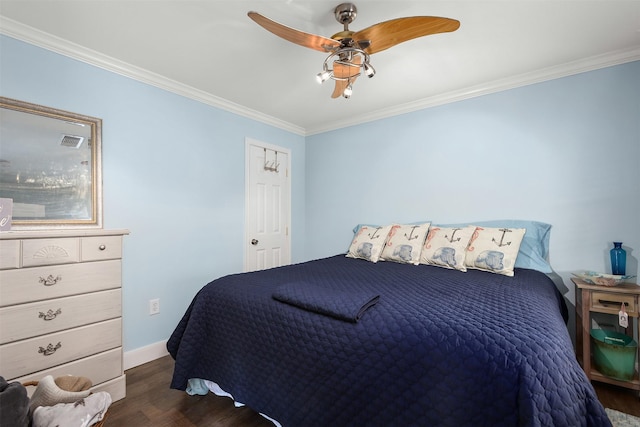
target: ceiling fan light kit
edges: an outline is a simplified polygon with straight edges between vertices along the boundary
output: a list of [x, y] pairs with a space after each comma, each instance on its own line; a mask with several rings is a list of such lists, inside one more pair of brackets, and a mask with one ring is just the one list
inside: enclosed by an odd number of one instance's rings
[[376, 74], [376, 70], [370, 63], [370, 55], [387, 49], [402, 42], [427, 35], [455, 31], [460, 27], [459, 21], [447, 18], [426, 16], [399, 18], [379, 23], [357, 32], [350, 31], [348, 26], [357, 16], [357, 7], [351, 3], [343, 3], [334, 8], [335, 19], [344, 26], [344, 30], [335, 34], [330, 38], [306, 33], [280, 24], [252, 11], [247, 14], [251, 19], [270, 32], [293, 43], [329, 54], [323, 64], [322, 71], [316, 75], [317, 82], [322, 83], [330, 79], [335, 80], [335, 87], [331, 98], [343, 97], [350, 98], [353, 91], [353, 84], [358, 77], [363, 74], [370, 78]]
[[[319, 83], [323, 83], [329, 79], [341, 82], [347, 82], [341, 95], [346, 98], [350, 97], [352, 93], [352, 84], [355, 79], [363, 73], [370, 78], [374, 76], [376, 71], [370, 63], [370, 55], [361, 49], [353, 47], [344, 47], [338, 49], [330, 54], [325, 60], [323, 64], [323, 70], [316, 76]], [[330, 68], [329, 64], [333, 58], [333, 68]], [[341, 72], [336, 71], [339, 68]]]

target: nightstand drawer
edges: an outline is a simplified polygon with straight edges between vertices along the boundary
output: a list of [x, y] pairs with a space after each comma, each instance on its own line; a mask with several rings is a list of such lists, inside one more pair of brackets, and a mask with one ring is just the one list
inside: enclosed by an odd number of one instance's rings
[[122, 342], [122, 325], [121, 318], [107, 321], [35, 338], [2, 345], [0, 347], [0, 359], [3, 365], [2, 375], [9, 379], [28, 374], [82, 358], [91, 355], [121, 346]]
[[121, 316], [121, 289], [116, 289], [49, 300], [33, 303], [16, 305], [10, 307], [0, 308], [0, 344], [52, 333], [80, 326], [116, 318]]
[[629, 316], [637, 317], [638, 313], [638, 308], [635, 303], [635, 299], [634, 295], [626, 294], [603, 292], [597, 292], [593, 291], [591, 295], [591, 310], [604, 313], [617, 314], [619, 313], [622, 303], [625, 303], [625, 309]]
[[0, 306], [6, 306], [14, 304], [44, 300], [90, 292], [121, 287], [121, 260], [110, 260], [97, 262], [66, 265], [54, 265], [42, 267], [7, 270], [0, 270]]

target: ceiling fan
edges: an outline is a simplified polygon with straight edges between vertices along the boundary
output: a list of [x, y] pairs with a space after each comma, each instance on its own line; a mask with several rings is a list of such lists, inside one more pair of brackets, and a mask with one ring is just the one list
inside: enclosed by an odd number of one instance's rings
[[334, 12], [336, 20], [343, 25], [344, 29], [329, 38], [300, 31], [278, 23], [253, 11], [248, 12], [248, 16], [263, 28], [288, 41], [309, 48], [331, 54], [323, 62], [323, 70], [316, 76], [320, 83], [330, 79], [335, 80], [335, 87], [331, 98], [342, 96], [348, 99], [351, 95], [353, 82], [363, 73], [369, 77], [375, 76], [375, 70], [370, 63], [370, 55], [387, 49], [405, 41], [433, 34], [456, 31], [459, 27], [461, 22], [450, 18], [427, 16], [404, 17], [378, 23], [359, 31], [349, 31], [349, 24], [356, 18], [357, 10], [353, 3], [342, 3], [335, 8]]

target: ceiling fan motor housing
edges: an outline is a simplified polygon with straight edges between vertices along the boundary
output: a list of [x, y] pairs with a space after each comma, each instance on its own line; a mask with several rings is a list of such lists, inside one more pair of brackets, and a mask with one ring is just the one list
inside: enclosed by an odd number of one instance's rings
[[355, 20], [357, 13], [357, 7], [352, 3], [342, 3], [336, 7], [334, 12], [336, 20], [344, 25], [344, 30], [333, 35], [331, 38], [341, 42], [340, 48], [351, 47], [358, 47], [361, 49], [366, 49], [370, 44], [370, 40], [354, 40], [352, 37], [355, 32], [348, 29], [348, 25]]
[[349, 23], [353, 22], [357, 15], [357, 10], [356, 6], [352, 3], [342, 3], [336, 7], [334, 12], [336, 20], [340, 23], [345, 24], [345, 32]]

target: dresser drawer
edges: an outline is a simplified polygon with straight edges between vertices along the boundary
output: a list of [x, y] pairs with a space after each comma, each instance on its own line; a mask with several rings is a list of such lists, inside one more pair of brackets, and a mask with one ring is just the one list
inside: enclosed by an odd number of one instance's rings
[[13, 306], [0, 308], [0, 344], [6, 343], [60, 331], [105, 320], [121, 317], [121, 288], [104, 291]]
[[[110, 350], [75, 361], [58, 366], [33, 373], [19, 378], [8, 380], [23, 383], [30, 381], [38, 381], [48, 374], [55, 378], [66, 375], [84, 376], [90, 379], [94, 385], [99, 384], [121, 375], [123, 371], [122, 358], [122, 350], [120, 347]], [[31, 395], [35, 387], [28, 387], [27, 390]]]
[[638, 308], [635, 303], [635, 296], [631, 294], [626, 294], [602, 292], [593, 292], [592, 294], [591, 307], [593, 312], [594, 311], [605, 313], [617, 314], [620, 310], [622, 303], [625, 303], [625, 309], [629, 316], [636, 317], [638, 316]]
[[0, 240], [0, 269], [20, 268], [20, 240]]
[[13, 378], [25, 375], [69, 362], [121, 346], [122, 342], [122, 322], [120, 318], [48, 335], [7, 344], [0, 345], [0, 371], [5, 378]]
[[23, 267], [58, 264], [75, 263], [80, 260], [79, 242], [80, 238], [54, 238], [50, 239], [26, 239], [22, 241], [22, 263]]
[[0, 306], [5, 306], [27, 302], [38, 301], [83, 293], [116, 288], [121, 287], [121, 259], [105, 261], [66, 265], [58, 265], [10, 270], [0, 270]]
[[91, 388], [93, 393], [104, 391], [110, 394], [113, 402], [117, 401], [126, 397], [126, 375], [122, 375], [107, 382], [103, 383]]
[[118, 259], [122, 257], [122, 236], [96, 236], [92, 237], [83, 237], [81, 240], [81, 257], [82, 261], [94, 261], [112, 259]]

